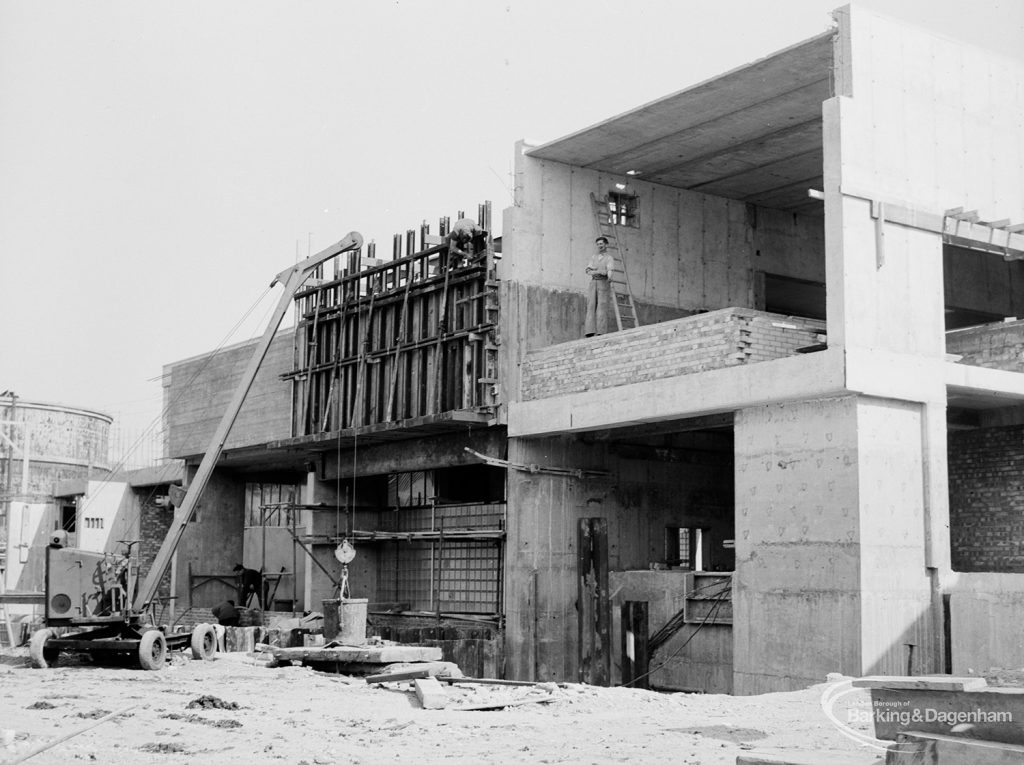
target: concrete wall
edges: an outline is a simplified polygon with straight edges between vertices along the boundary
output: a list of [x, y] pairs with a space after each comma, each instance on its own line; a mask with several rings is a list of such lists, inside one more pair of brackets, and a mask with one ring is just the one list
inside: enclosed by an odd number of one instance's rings
[[[303, 592], [303, 584], [306, 573], [307, 554], [295, 544], [288, 529], [277, 527], [246, 526], [243, 535], [243, 557], [241, 561], [246, 567], [258, 570], [262, 568], [266, 574], [280, 574], [284, 570], [276, 589], [273, 583], [269, 582], [268, 598], [272, 595], [274, 600], [297, 600], [302, 604]], [[305, 519], [297, 519], [296, 533], [302, 536], [306, 527]], [[272, 601], [265, 604], [265, 610], [272, 610]], [[297, 584], [293, 591], [293, 581]], [[314, 607], [319, 611], [319, 604]], [[302, 515], [303, 511], [297, 511]]]
[[[189, 577], [188, 564], [191, 560], [193, 574], [220, 574], [233, 576], [232, 567], [242, 559], [243, 545], [245, 483], [243, 478], [234, 476], [224, 471], [215, 471], [211, 477], [196, 510], [196, 515], [184, 531], [173, 560], [172, 573], [172, 590], [177, 599], [174, 605], [174, 614], [179, 617], [189, 606]], [[196, 469], [188, 468], [190, 481]]]
[[[711, 693], [732, 693], [733, 642], [731, 625], [725, 624], [707, 624], [687, 623], [665, 644], [651, 654], [649, 663], [651, 672], [647, 683], [656, 689]], [[692, 574], [681, 570], [665, 571], [635, 571], [611, 572], [609, 579], [612, 607], [612, 684], [621, 683], [621, 605], [626, 601], [642, 601], [648, 604], [648, 631], [652, 636], [683, 608], [688, 592], [693, 589]]]
[[134, 496], [127, 484], [120, 482], [106, 482], [88, 481], [86, 493], [79, 499], [77, 514], [77, 547], [84, 550], [124, 553], [124, 547], [118, 540], [138, 540], [138, 506]]
[[794, 355], [797, 349], [820, 342], [825, 322], [758, 312], [750, 309], [728, 308], [646, 327], [641, 327], [531, 351], [524, 359], [522, 373], [522, 399], [528, 400], [616, 386]]
[[972, 671], [979, 673], [991, 668], [1017, 669], [1024, 666], [1024, 632], [1020, 629], [1024, 620], [1024, 578], [1014, 574], [973, 573], [956, 575], [950, 586], [949, 611], [950, 620], [952, 673], [962, 675]]
[[[165, 429], [169, 432], [169, 457], [187, 457], [204, 453], [212, 436], [237, 388], [258, 340], [253, 340], [209, 354], [185, 360], [166, 366], [164, 372]], [[294, 330], [288, 329], [278, 333], [272, 344], [226, 442], [226, 448], [237, 448], [291, 437], [291, 399], [292, 383], [278, 379], [281, 374], [292, 371]]]
[[626, 181], [639, 198], [639, 228], [617, 227], [635, 299], [640, 302], [692, 311], [734, 306], [753, 307], [753, 270], [822, 282], [824, 275], [822, 221], [760, 208], [740, 202], [528, 157], [520, 151], [516, 156], [516, 206], [506, 211], [502, 240], [508, 259], [503, 264], [503, 279], [584, 293], [587, 281], [584, 269], [593, 252], [593, 239], [598, 234], [589, 194], [600, 197], [615, 189], [615, 183]]
[[1024, 206], [1024, 133], [1020, 128], [1024, 107], [1024, 62], [1001, 56], [875, 13], [853, 5], [836, 14], [847, 47], [837, 79], [837, 93], [851, 97], [857, 113], [858, 130], [843, 147], [856, 155], [856, 166], [847, 166], [843, 182], [862, 188], [866, 187], [936, 212], [962, 205], [965, 210], [978, 210], [983, 221], [1018, 217]]
[[726, 454], [717, 466], [631, 460], [615, 457], [601, 444], [585, 444], [570, 437], [509, 440], [509, 459], [514, 462], [555, 467], [610, 470], [611, 476], [582, 478], [510, 470], [508, 481], [508, 533], [506, 547], [506, 604], [508, 677], [544, 680], [575, 680], [577, 676], [578, 627], [577, 616], [577, 521], [584, 517], [604, 517], [608, 522], [609, 570], [648, 569], [650, 562], [665, 560], [664, 539], [666, 525], [711, 527], [713, 549], [721, 549], [721, 540], [732, 537], [731, 464]]

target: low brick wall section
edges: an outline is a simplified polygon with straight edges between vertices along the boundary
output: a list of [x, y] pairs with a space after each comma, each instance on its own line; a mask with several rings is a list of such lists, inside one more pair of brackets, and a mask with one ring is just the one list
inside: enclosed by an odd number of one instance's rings
[[973, 572], [1024, 573], [1024, 546], [1020, 541], [1024, 536], [1024, 487], [1021, 477], [1024, 466], [1024, 425], [950, 432], [948, 469], [951, 563], [954, 571]]
[[1006, 371], [1024, 372], [1024, 321], [1012, 321], [985, 325], [946, 332], [946, 352], [962, 356], [960, 363], [975, 366], [999, 369]]
[[[268, 626], [274, 619], [283, 618], [292, 618], [293, 614], [289, 612], [261, 612], [256, 609], [238, 608], [239, 620], [239, 627], [260, 626]], [[175, 626], [182, 629], [192, 629], [200, 623], [217, 624], [217, 620], [212, 614], [210, 608], [203, 608], [193, 607], [176, 619]]]
[[522, 369], [522, 400], [532, 400], [705, 371], [724, 367], [770, 360], [792, 355], [800, 348], [824, 342], [825, 322], [817, 320], [767, 313], [745, 308], [729, 308], [539, 349], [528, 353]]

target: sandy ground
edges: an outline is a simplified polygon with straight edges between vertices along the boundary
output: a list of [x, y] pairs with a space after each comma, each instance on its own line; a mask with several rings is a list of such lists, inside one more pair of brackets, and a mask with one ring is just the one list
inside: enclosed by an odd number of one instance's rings
[[[244, 654], [223, 654], [203, 663], [178, 652], [162, 671], [94, 666], [88, 661], [65, 656], [56, 668], [31, 669], [25, 648], [0, 655], [0, 762], [13, 762], [36, 747], [93, 724], [90, 728], [26, 760], [31, 763], [222, 763], [233, 762], [306, 764], [415, 762], [516, 763], [733, 763], [742, 751], [861, 753], [863, 763], [875, 762], [878, 752], [847, 739], [821, 710], [822, 685], [796, 692], [747, 697], [658, 693], [640, 690], [567, 684], [544, 688], [447, 685], [448, 707], [438, 710], [423, 709], [408, 685], [368, 686], [363, 678], [326, 674], [299, 666], [267, 668]], [[454, 707], [493, 700], [521, 700], [544, 698], [495, 711], [460, 711]], [[235, 709], [188, 706], [205, 695], [239, 708]], [[95, 724], [107, 714], [127, 708], [126, 714]]]

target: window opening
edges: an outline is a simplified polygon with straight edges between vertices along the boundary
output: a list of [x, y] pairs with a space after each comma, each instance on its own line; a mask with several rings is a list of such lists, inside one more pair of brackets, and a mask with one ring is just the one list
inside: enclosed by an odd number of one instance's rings
[[636, 195], [610, 191], [608, 195], [609, 215], [610, 220], [613, 224], [635, 228], [639, 228], [639, 212], [638, 199]]
[[77, 522], [77, 504], [74, 501], [61, 504], [61, 528], [66, 532], [71, 534], [76, 532]]
[[666, 529], [666, 563], [671, 566], [677, 566], [681, 569], [693, 571], [704, 571], [707, 560], [705, 541], [710, 541], [706, 534], [706, 529], [691, 527], [681, 527], [671, 526]]

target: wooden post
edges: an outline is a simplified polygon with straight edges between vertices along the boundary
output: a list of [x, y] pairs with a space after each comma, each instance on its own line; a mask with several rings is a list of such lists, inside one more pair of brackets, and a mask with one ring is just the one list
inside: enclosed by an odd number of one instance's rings
[[610, 605], [608, 595], [608, 556], [607, 523], [604, 518], [580, 518], [578, 526], [577, 544], [578, 554], [578, 674], [580, 682], [604, 686], [609, 685], [610, 667]]
[[625, 601], [621, 607], [622, 653], [622, 674], [621, 683], [634, 688], [649, 689], [648, 667], [649, 661], [648, 638], [648, 603], [644, 601]]

